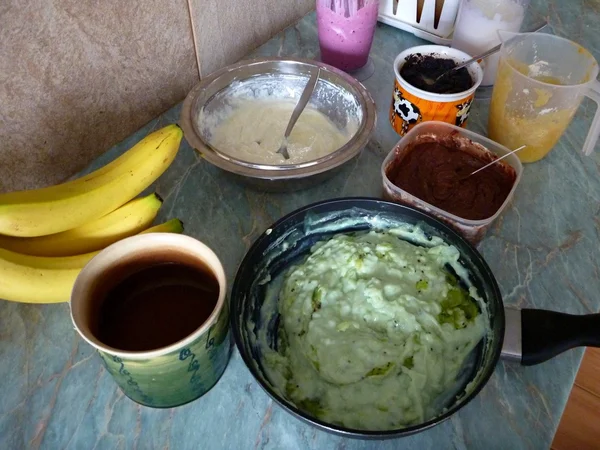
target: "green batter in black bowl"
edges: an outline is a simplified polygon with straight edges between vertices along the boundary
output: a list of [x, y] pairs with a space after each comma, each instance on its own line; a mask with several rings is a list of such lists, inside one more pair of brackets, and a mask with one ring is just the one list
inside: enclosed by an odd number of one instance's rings
[[[327, 201], [301, 208], [278, 221], [258, 238], [241, 263], [232, 289], [231, 315], [234, 337], [244, 361], [261, 386], [280, 405], [299, 418], [328, 431], [356, 438], [391, 438], [419, 432], [445, 420], [474, 398], [492, 375], [505, 341], [505, 312], [497, 283], [481, 255], [464, 239], [436, 219], [411, 208], [376, 199], [348, 198]], [[600, 345], [599, 316], [572, 316], [537, 310], [510, 311], [508, 356], [527, 364], [539, 363], [574, 345]], [[562, 335], [553, 330], [554, 326], [561, 327]], [[521, 320], [521, 329], [512, 328]]]

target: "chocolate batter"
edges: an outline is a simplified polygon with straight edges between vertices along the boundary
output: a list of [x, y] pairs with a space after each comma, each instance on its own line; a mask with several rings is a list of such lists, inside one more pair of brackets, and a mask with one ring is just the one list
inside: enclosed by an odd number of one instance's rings
[[440, 94], [449, 94], [462, 92], [466, 91], [472, 87], [474, 83], [471, 76], [466, 68], [462, 68], [448, 74], [441, 78], [433, 84], [428, 84], [423, 77], [424, 76], [431, 80], [435, 80], [440, 75], [458, 65], [454, 60], [438, 56], [417, 54], [408, 55], [400, 70], [400, 74], [405, 81], [417, 88], [429, 92]]
[[438, 141], [418, 142], [411, 144], [402, 158], [393, 162], [386, 171], [389, 179], [397, 186], [414, 196], [450, 213], [465, 219], [476, 220], [486, 219], [495, 214], [507, 197], [516, 179], [515, 170], [510, 166], [502, 162], [493, 165], [467, 178], [470, 173], [488, 163], [492, 158], [488, 155], [480, 155], [462, 148], [451, 139]]

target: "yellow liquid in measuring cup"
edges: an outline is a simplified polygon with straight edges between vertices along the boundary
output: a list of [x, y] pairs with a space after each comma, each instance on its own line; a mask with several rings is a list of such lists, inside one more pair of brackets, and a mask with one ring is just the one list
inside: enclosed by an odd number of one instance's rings
[[[493, 93], [489, 116], [488, 131], [489, 137], [510, 149], [514, 149], [526, 144], [524, 149], [516, 153], [521, 161], [526, 163], [538, 161], [547, 155], [554, 146], [570, 123], [576, 111], [578, 104], [572, 105], [568, 108], [545, 108], [552, 96], [552, 89], [531, 88], [532, 93], [527, 90], [519, 107], [509, 107], [509, 96], [521, 94], [513, 92], [512, 79], [514, 75], [511, 65], [522, 74], [529, 75], [527, 66], [521, 67], [517, 64], [508, 64], [505, 60], [501, 60]], [[534, 77], [528, 76], [535, 80], [554, 85], [562, 85], [561, 81], [555, 77], [545, 76]]]

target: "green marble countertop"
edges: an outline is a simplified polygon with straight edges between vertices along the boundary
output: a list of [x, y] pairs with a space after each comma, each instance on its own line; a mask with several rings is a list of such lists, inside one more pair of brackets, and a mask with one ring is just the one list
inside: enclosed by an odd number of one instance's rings
[[[73, 330], [66, 305], [28, 305], [0, 301], [0, 447], [7, 449], [35, 448], [54, 449], [257, 449], [402, 449], [474, 449], [547, 449], [550, 445], [579, 366], [582, 350], [571, 350], [539, 366], [525, 367], [502, 361], [481, 394], [449, 420], [425, 432], [406, 438], [384, 442], [352, 440], [328, 434], [298, 421], [274, 403], [255, 382], [236, 350], [222, 379], [207, 395], [188, 405], [166, 411], [139, 406], [123, 396], [101, 364], [99, 356]], [[546, 159], [527, 166], [513, 203], [492, 228], [479, 247], [498, 280], [506, 304], [579, 313], [597, 312], [600, 306], [600, 151], [587, 158], [579, 152], [595, 108], [586, 100], [564, 137]], [[158, 219], [179, 217], [186, 224], [186, 233], [207, 243], [222, 259], [230, 284], [243, 255], [257, 236], [282, 215], [314, 201], [341, 196], [381, 196], [380, 164], [398, 138], [386, 119], [393, 82], [392, 62], [396, 54], [405, 48], [425, 42], [408, 33], [379, 24], [371, 54], [377, 73], [364, 83], [376, 100], [379, 118], [375, 134], [366, 149], [329, 182], [295, 194], [265, 194], [233, 183], [184, 143], [174, 164], [155, 185], [165, 202]], [[600, 5], [599, 1], [534, 1], [527, 21], [533, 23], [547, 17], [554, 32], [579, 42], [600, 59]], [[313, 58], [319, 53], [313, 13], [260, 47], [253, 56], [280, 55]], [[159, 117], [96, 160], [86, 171], [93, 170], [125, 151], [153, 129], [178, 120], [180, 104]], [[475, 101], [467, 128], [482, 133], [486, 131], [488, 101]]]

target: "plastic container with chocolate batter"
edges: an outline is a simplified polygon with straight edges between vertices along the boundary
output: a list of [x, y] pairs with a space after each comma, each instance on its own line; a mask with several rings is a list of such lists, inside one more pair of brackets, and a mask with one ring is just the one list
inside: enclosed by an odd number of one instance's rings
[[[514, 169], [514, 181], [503, 203], [488, 217], [474, 220], [461, 217], [435, 206], [397, 186], [392, 180], [392, 174], [405, 160], [406, 155], [413, 151], [414, 146], [421, 143], [452, 142], [458, 149], [476, 157], [481, 160], [483, 164], [511, 152], [507, 148], [485, 137], [471, 131], [439, 121], [432, 121], [417, 125], [405, 135], [388, 155], [384, 161], [381, 168], [383, 187], [383, 195], [385, 199], [411, 206], [431, 214], [455, 228], [473, 244], [479, 243], [492, 223], [503, 211], [510, 202], [519, 183], [522, 172], [522, 165], [515, 153], [496, 163], [511, 173]], [[493, 167], [489, 167], [478, 173], [482, 174]]]

